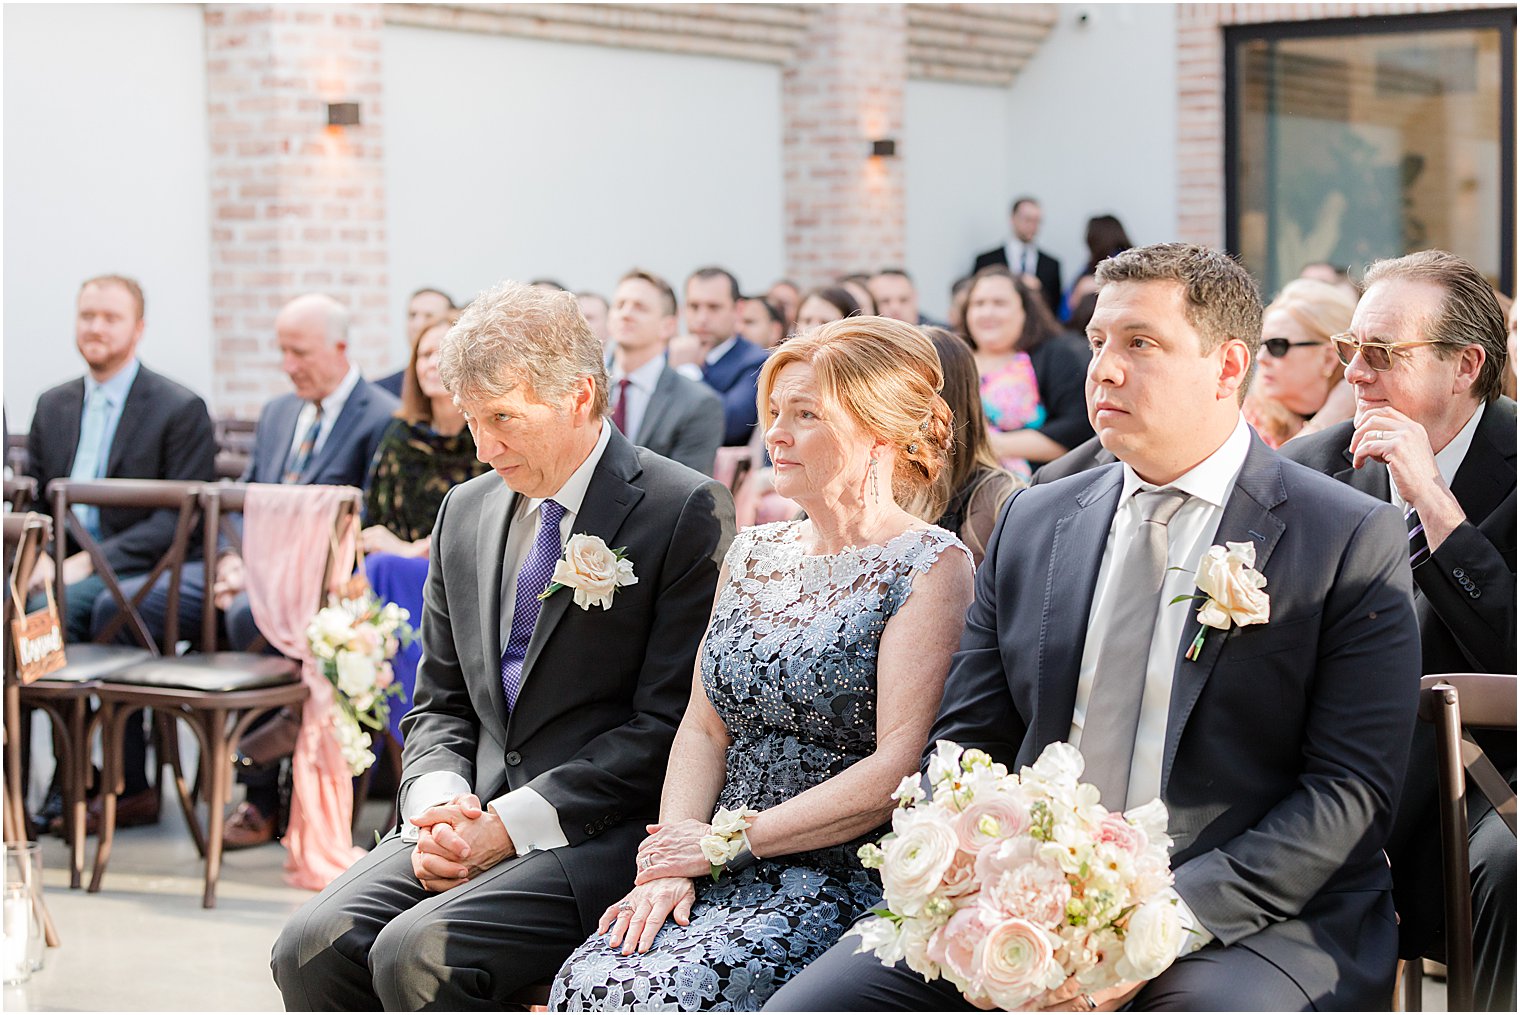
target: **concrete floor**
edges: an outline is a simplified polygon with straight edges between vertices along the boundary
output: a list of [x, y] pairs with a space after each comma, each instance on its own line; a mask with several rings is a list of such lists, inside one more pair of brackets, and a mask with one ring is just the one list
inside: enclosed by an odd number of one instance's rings
[[[225, 854], [215, 910], [201, 909], [203, 867], [177, 807], [165, 807], [159, 825], [119, 830], [101, 893], [68, 890], [67, 857], [62, 839], [44, 836], [45, 894], [62, 946], [48, 950], [44, 968], [23, 985], [4, 987], [3, 1006], [6, 1011], [115, 1010], [124, 1011], [279, 1011], [284, 1009], [268, 968], [270, 949], [282, 925], [312, 893], [288, 887], [282, 881], [283, 848], [276, 844]], [[365, 815], [383, 819], [387, 804], [371, 801]], [[91, 838], [87, 852], [86, 884], [96, 841]]]

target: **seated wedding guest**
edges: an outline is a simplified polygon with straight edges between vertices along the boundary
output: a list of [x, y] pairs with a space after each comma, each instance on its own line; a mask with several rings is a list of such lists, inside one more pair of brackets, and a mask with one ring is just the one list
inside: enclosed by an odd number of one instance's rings
[[571, 296], [507, 281], [476, 298], [444, 341], [439, 372], [469, 421], [480, 457], [494, 470], [449, 491], [434, 528], [415, 705], [407, 718], [400, 806], [404, 824], [290, 919], [274, 946], [271, 966], [288, 1010], [500, 1010], [523, 987], [549, 979], [634, 876], [636, 850], [650, 821], [733, 525], [729, 493], [702, 475], [629, 443], [607, 420], [607, 379], [601, 351]]
[[991, 449], [979, 388], [979, 375], [973, 354], [963, 338], [945, 329], [925, 328], [940, 359], [944, 380], [942, 395], [952, 412], [954, 441], [944, 485], [949, 494], [946, 508], [935, 524], [957, 534], [970, 551], [975, 564], [980, 565], [997, 518], [1006, 499], [1024, 483], [1001, 467]]
[[1032, 466], [1054, 460], [1092, 435], [1082, 394], [1084, 361], [1060, 338], [1058, 326], [1046, 308], [1040, 292], [1002, 267], [983, 268], [973, 279], [968, 294], [966, 324], [980, 376], [980, 389], [989, 427], [992, 451], [1007, 470], [1027, 478]]
[[[408, 350], [414, 350], [421, 334], [426, 328], [442, 319], [455, 308], [452, 298], [438, 289], [424, 287], [413, 293], [408, 303], [407, 322]], [[376, 385], [399, 399], [401, 396], [406, 367], [376, 381]]]
[[666, 363], [665, 347], [676, 330], [676, 303], [672, 288], [660, 277], [637, 268], [623, 277], [616, 288], [609, 325], [612, 347], [610, 388], [612, 424], [634, 443], [710, 476], [724, 430], [724, 404], [709, 387], [681, 375]]
[[609, 343], [608, 322], [610, 306], [606, 299], [597, 293], [587, 291], [576, 294], [577, 304], [593, 334], [605, 346]]
[[861, 308], [848, 291], [841, 287], [823, 287], [809, 291], [802, 300], [797, 311], [796, 334], [803, 334], [824, 324], [861, 314]]
[[[783, 343], [762, 372], [761, 401], [778, 490], [805, 506], [809, 519], [745, 530], [729, 550], [684, 718], [670, 754], [659, 822], [639, 847], [637, 877], [560, 971], [550, 996], [550, 1008], [570, 1010], [660, 1008], [754, 1010], [882, 898], [877, 877], [861, 867], [855, 852], [891, 815], [893, 788], [916, 767], [972, 589], [970, 556], [954, 537], [900, 506], [932, 489], [945, 465], [950, 421], [933, 346], [916, 328], [870, 317], [839, 321]], [[747, 830], [730, 835], [737, 854], [715, 875], [699, 844], [723, 812], [740, 813]]]
[[838, 277], [835, 284], [849, 292], [861, 310], [861, 314], [865, 316], [875, 316], [877, 312], [876, 304], [872, 297], [868, 285], [870, 276], [857, 273]]
[[688, 334], [672, 342], [666, 355], [671, 366], [692, 379], [704, 382], [721, 396], [724, 406], [723, 446], [743, 446], [752, 439], [757, 417], [756, 383], [767, 352], [738, 333], [738, 305], [741, 297], [738, 282], [730, 272], [718, 267], [705, 267], [694, 272], [686, 282], [685, 322]]
[[905, 270], [900, 268], [884, 268], [870, 277], [868, 289], [876, 308], [876, 313], [880, 316], [919, 326], [941, 326], [939, 322], [933, 320], [920, 313], [919, 298], [914, 282]]
[[1089, 259], [1083, 272], [1075, 279], [1063, 302], [1066, 316], [1089, 294], [1095, 294], [1097, 287], [1095, 275], [1097, 265], [1103, 260], [1130, 248], [1132, 244], [1119, 220], [1114, 215], [1106, 214], [1089, 218], [1084, 239], [1089, 251]]
[[1351, 278], [1349, 267], [1336, 265], [1327, 261], [1307, 263], [1301, 270], [1299, 278], [1318, 280], [1337, 287], [1345, 292], [1354, 300], [1360, 297], [1363, 287]]
[[959, 335], [965, 336], [965, 312], [972, 276], [966, 276], [955, 281], [952, 286], [950, 305], [948, 316], [947, 330]]
[[[92, 480], [97, 478], [214, 481], [216, 447], [213, 424], [201, 396], [143, 364], [136, 354], [145, 332], [144, 296], [137, 281], [123, 276], [107, 275], [85, 280], [76, 296], [75, 345], [88, 370], [84, 376], [45, 391], [38, 398], [28, 436], [28, 472], [41, 496], [54, 479]], [[177, 519], [175, 510], [76, 506], [73, 514], [96, 541], [117, 577], [129, 578], [146, 574], [173, 543]], [[57, 533], [73, 551], [65, 557], [61, 578], [65, 589], [65, 637], [68, 642], [90, 641], [92, 610], [108, 603], [114, 616], [117, 604], [88, 554], [67, 534]], [[140, 711], [126, 722], [125, 789], [117, 803], [117, 824], [123, 827], [157, 821], [159, 798], [147, 785], [145, 740]], [[54, 556], [45, 553], [36, 560], [25, 608], [41, 609], [46, 601], [44, 586], [56, 582]], [[62, 799], [51, 791], [39, 817], [39, 825], [62, 824]], [[98, 822], [98, 805], [91, 805], [90, 824]]]
[[[1182, 933], [1176, 962], [1154, 979], [1088, 992], [1074, 979], [1031, 1003], [1030, 1010], [1371, 1010], [1386, 1008], [1394, 985], [1397, 934], [1384, 853], [1415, 718], [1420, 664], [1404, 533], [1398, 510], [1282, 458], [1254, 437], [1238, 412], [1261, 327], [1261, 305], [1250, 274], [1223, 253], [1184, 243], [1130, 249], [1099, 265], [1099, 303], [1088, 331], [1095, 352], [1086, 383], [1100, 438], [1121, 462], [1013, 494], [990, 544], [925, 758], [939, 739], [982, 750], [1014, 772], [1055, 741], [1070, 741], [1084, 756], [1083, 780], [1097, 788], [1102, 806], [1121, 811], [1158, 799], [1166, 807]], [[972, 1010], [952, 985], [855, 952], [860, 942], [848, 937], [772, 998], [770, 1010]], [[1229, 631], [1201, 627], [1191, 601], [1198, 561], [1223, 543], [1246, 543], [1265, 582], [1256, 600], [1229, 596]]]
[[[1296, 435], [1326, 407], [1331, 392], [1341, 384], [1344, 371], [1330, 338], [1348, 330], [1357, 302], [1344, 289], [1312, 279], [1298, 279], [1288, 283], [1266, 309], [1263, 320], [1263, 338], [1251, 389], [1243, 406], [1243, 414], [1264, 442], [1275, 449]], [[1316, 429], [1323, 429], [1347, 418], [1332, 405]]]
[[[288, 301], [275, 317], [275, 332], [283, 369], [294, 390], [268, 401], [260, 412], [251, 460], [242, 482], [363, 486], [382, 435], [391, 422], [398, 403], [390, 394], [364, 379], [347, 355], [350, 314], [344, 305], [326, 294], [306, 294]], [[209, 591], [203, 564], [197, 560], [184, 564], [179, 593], [180, 631], [197, 631], [203, 599], [209, 593], [216, 608], [223, 610], [229, 644], [240, 651], [257, 642], [259, 635], [245, 589], [244, 562], [236, 552], [221, 552]], [[272, 840], [278, 803], [278, 764], [239, 767], [239, 779], [247, 788], [247, 799], [236, 808], [226, 823], [224, 849], [240, 849]], [[139, 609], [154, 635], [161, 636], [168, 609], [168, 576], [162, 577]], [[92, 619], [92, 629], [98, 633], [114, 615], [114, 608], [101, 600]], [[127, 582], [123, 588], [132, 595], [141, 583]]]
[[[1431, 250], [1372, 264], [1365, 276], [1365, 289], [1347, 333], [1334, 336], [1357, 400], [1356, 419], [1287, 444], [1282, 453], [1400, 509], [1408, 529], [1389, 538], [1412, 565], [1422, 673], [1516, 673], [1516, 406], [1500, 393], [1500, 378], [1507, 355], [1503, 317], [1491, 290], [1476, 267], [1448, 252]], [[1386, 847], [1392, 863], [1402, 956], [1414, 959], [1439, 944], [1443, 925], [1434, 727], [1421, 723], [1416, 732], [1394, 832]], [[1476, 994], [1478, 1010], [1515, 1011], [1516, 840], [1485, 796], [1468, 794]], [[1515, 786], [1515, 735], [1478, 730], [1473, 734], [1502, 776]]]
[[778, 306], [765, 297], [756, 296], [745, 299], [740, 303], [740, 334], [759, 347], [770, 351], [785, 338], [785, 319]]
[[796, 314], [800, 300], [800, 288], [789, 279], [781, 279], [774, 283], [766, 293], [767, 299], [779, 309], [783, 316], [784, 334], [790, 334], [795, 324]]

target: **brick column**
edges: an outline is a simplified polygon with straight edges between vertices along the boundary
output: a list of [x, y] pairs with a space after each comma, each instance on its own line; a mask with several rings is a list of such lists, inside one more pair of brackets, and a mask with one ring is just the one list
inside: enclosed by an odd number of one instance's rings
[[877, 4], [820, 4], [793, 61], [786, 66], [783, 77], [783, 147], [787, 272], [805, 287], [823, 283], [842, 273], [903, 263], [905, 253], [904, 172], [901, 158], [868, 158], [869, 139], [886, 137], [902, 143], [907, 72], [907, 13], [905, 5]]
[[[205, 8], [211, 227], [211, 282], [215, 378], [212, 399], [214, 411], [252, 417], [267, 398], [290, 390], [280, 368], [274, 333], [274, 314], [291, 297], [310, 291], [323, 291], [345, 303], [351, 310], [350, 355], [370, 376], [390, 365], [381, 63], [382, 13], [380, 4], [209, 4]], [[327, 102], [359, 101], [362, 126], [327, 128]]]

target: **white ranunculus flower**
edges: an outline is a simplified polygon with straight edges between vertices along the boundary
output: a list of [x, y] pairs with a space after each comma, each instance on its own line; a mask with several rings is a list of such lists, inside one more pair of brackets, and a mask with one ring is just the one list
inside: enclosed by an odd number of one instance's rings
[[893, 910], [905, 916], [919, 916], [930, 896], [938, 890], [942, 877], [955, 857], [958, 841], [953, 825], [935, 808], [913, 808], [896, 810], [893, 820], [894, 836], [883, 843], [884, 857], [881, 876], [887, 899]]
[[1197, 587], [1210, 598], [1198, 611], [1198, 621], [1206, 626], [1226, 631], [1232, 624], [1243, 626], [1266, 623], [1270, 615], [1270, 600], [1265, 592], [1266, 578], [1254, 569], [1256, 550], [1251, 542], [1229, 542], [1224, 546], [1211, 546], [1200, 562], [1197, 572]]
[[586, 534], [576, 534], [571, 536], [565, 548], [564, 558], [556, 563], [550, 582], [561, 584], [573, 591], [575, 604], [584, 610], [598, 604], [605, 610], [611, 607], [616, 588], [637, 584], [631, 561], [620, 560], [601, 538]]
[[1122, 980], [1149, 980], [1163, 972], [1178, 957], [1184, 932], [1174, 893], [1167, 892], [1143, 904], [1130, 914], [1123, 942], [1124, 952], [1115, 969]]
[[339, 691], [350, 699], [358, 698], [371, 691], [375, 686], [377, 670], [374, 662], [364, 654], [343, 650], [338, 652], [336, 657], [337, 685]]

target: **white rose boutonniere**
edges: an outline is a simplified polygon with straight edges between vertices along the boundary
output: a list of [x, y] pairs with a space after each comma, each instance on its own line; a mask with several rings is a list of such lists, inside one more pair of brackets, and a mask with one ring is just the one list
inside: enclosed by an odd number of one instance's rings
[[598, 604], [605, 610], [610, 609], [615, 590], [638, 582], [632, 563], [626, 556], [626, 548], [610, 549], [600, 537], [586, 534], [573, 534], [566, 545], [563, 558], [556, 563], [550, 582], [538, 597], [542, 601], [566, 586], [573, 590], [575, 604], [584, 610]]
[[1210, 546], [1200, 562], [1195, 583], [1203, 595], [1175, 597], [1171, 603], [1194, 599], [1204, 600], [1197, 614], [1201, 628], [1185, 656], [1190, 662], [1199, 658], [1207, 628], [1227, 630], [1233, 625], [1244, 626], [1266, 623], [1270, 616], [1270, 599], [1265, 591], [1266, 577], [1254, 569], [1256, 549], [1252, 542], [1228, 542], [1223, 546]]

